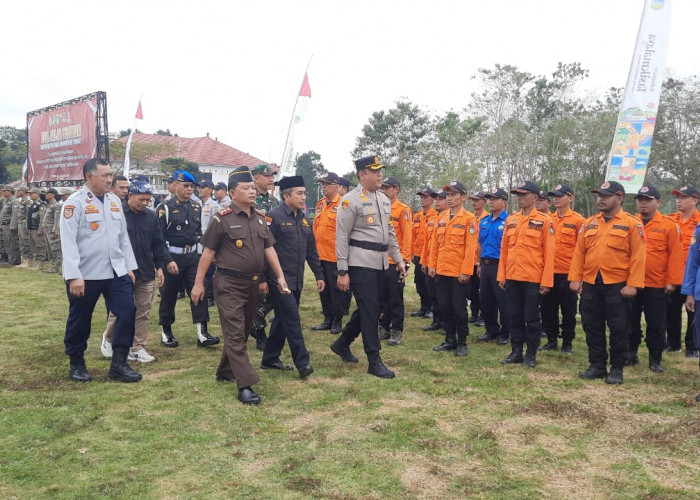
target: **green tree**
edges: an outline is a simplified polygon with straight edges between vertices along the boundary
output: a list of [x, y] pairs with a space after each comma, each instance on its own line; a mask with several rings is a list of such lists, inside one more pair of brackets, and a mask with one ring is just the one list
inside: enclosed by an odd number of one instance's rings
[[166, 173], [171, 173], [177, 170], [182, 170], [190, 172], [197, 180], [200, 175], [199, 167], [196, 162], [192, 162], [182, 158], [167, 157], [162, 159], [160, 162], [162, 170]]
[[2, 126], [0, 129], [0, 183], [5, 183], [14, 181], [20, 178], [22, 167], [27, 157], [26, 129], [20, 129], [9, 126]]
[[325, 168], [321, 160], [321, 155], [313, 151], [309, 151], [296, 156], [295, 167], [295, 174], [303, 177], [305, 185], [307, 189], [307, 204], [309, 209], [313, 209], [321, 196], [319, 186], [319, 184], [315, 181], [325, 173]]

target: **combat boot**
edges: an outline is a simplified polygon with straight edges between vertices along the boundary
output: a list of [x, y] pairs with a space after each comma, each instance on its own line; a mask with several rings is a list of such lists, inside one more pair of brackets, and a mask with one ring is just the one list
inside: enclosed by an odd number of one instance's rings
[[578, 373], [578, 377], [585, 380], [602, 379], [606, 378], [608, 374], [606, 368], [592, 365], [590, 365], [586, 370]]
[[257, 328], [254, 336], [256, 340], [256, 350], [264, 351], [267, 341], [267, 337], [264, 328]]
[[387, 342], [387, 344], [393, 346], [397, 346], [401, 344], [403, 331], [396, 329], [391, 329], [389, 338]]
[[552, 350], [554, 351], [558, 350], [558, 344], [556, 340], [552, 341], [549, 341], [545, 344], [537, 349], [540, 351], [548, 351]]
[[127, 359], [130, 349], [129, 347], [119, 346], [113, 346], [113, 351], [112, 362], [107, 376], [111, 379], [129, 383], [138, 382], [142, 379], [142, 375], [131, 368], [127, 363]]
[[199, 348], [200, 347], [215, 345], [220, 342], [220, 338], [217, 336], [212, 336], [208, 333], [207, 328], [207, 322], [201, 322], [196, 324], [198, 340], [197, 344]]
[[329, 330], [332, 326], [332, 321], [330, 316], [325, 316], [323, 322], [318, 325], [315, 325], [311, 327], [312, 332], [313, 331], [318, 331]]
[[527, 346], [526, 352], [522, 362], [523, 365], [532, 368], [536, 367], [536, 357], [537, 349], [533, 346]]
[[367, 372], [372, 375], [382, 378], [395, 378], [395, 373], [387, 368], [383, 363], [380, 356], [378, 351], [367, 353], [369, 364]]
[[330, 329], [330, 333], [335, 335], [341, 333], [342, 329], [342, 316], [337, 316], [333, 318], [332, 325]]
[[656, 373], [663, 373], [664, 370], [661, 364], [661, 357], [662, 359], [661, 351], [657, 351], [651, 352], [650, 350], [649, 357], [649, 368], [651, 372]]
[[609, 372], [605, 380], [606, 384], [615, 385], [623, 383], [623, 368], [615, 368], [611, 367]]
[[88, 372], [85, 363], [84, 356], [81, 352], [81, 354], [73, 355], [70, 356], [70, 363], [69, 378], [74, 381], [83, 382], [87, 382], [92, 380], [92, 378]]
[[627, 352], [625, 362], [625, 366], [631, 366], [638, 365], [639, 363], [638, 356], [638, 352], [636, 348], [633, 350], [631, 350]]
[[341, 335], [335, 342], [330, 345], [330, 350], [341, 357], [342, 361], [347, 362], [354, 363], [358, 363], [359, 360], [352, 353], [349, 347], [345, 343]]
[[171, 329], [171, 325], [162, 325], [162, 335], [161, 342], [165, 347], [174, 348], [179, 347], [179, 343], [174, 337]]
[[378, 324], [378, 332], [379, 340], [386, 340], [390, 338], [390, 332], [387, 328], [380, 324], [379, 326]]
[[515, 364], [523, 362], [523, 353], [522, 355], [523, 344], [516, 344], [512, 343], [512, 350], [510, 354], [506, 358], [501, 361], [501, 364]]

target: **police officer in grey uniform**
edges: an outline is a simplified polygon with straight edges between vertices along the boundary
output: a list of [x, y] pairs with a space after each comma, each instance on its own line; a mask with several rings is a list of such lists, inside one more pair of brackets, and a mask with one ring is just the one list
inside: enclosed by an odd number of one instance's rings
[[389, 198], [379, 190], [382, 182], [382, 164], [377, 156], [367, 156], [354, 161], [360, 185], [342, 198], [337, 216], [336, 249], [338, 274], [337, 285], [341, 291], [352, 290], [357, 304], [357, 308], [344, 328], [340, 336], [331, 346], [331, 350], [347, 362], [359, 362], [351, 352], [349, 346], [361, 333], [369, 364], [367, 373], [383, 378], [392, 378], [396, 375], [384, 365], [379, 354], [380, 344], [378, 333], [379, 301], [386, 271], [389, 267], [388, 256], [398, 263], [399, 279], [405, 279], [406, 270], [397, 242], [391, 220], [391, 208]]
[[112, 178], [112, 168], [106, 160], [94, 158], [84, 164], [83, 173], [86, 183], [82, 190], [71, 195], [63, 205], [60, 220], [62, 238], [63, 272], [69, 303], [69, 311], [64, 340], [66, 354], [70, 357], [70, 379], [85, 382], [92, 380], [85, 365], [84, 354], [90, 334], [92, 314], [100, 295], [104, 296], [107, 309], [116, 315], [112, 362], [108, 374], [109, 378], [127, 382], [139, 382], [142, 375], [134, 371], [127, 363], [127, 358], [134, 336], [135, 307], [133, 296], [134, 270], [138, 268], [129, 238], [121, 201], [117, 196], [109, 192]]

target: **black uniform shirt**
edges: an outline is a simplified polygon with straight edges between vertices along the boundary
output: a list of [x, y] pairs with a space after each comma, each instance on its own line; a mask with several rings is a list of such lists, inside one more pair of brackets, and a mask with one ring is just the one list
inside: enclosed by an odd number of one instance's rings
[[179, 247], [193, 246], [200, 241], [201, 233], [201, 208], [199, 204], [191, 199], [185, 202], [181, 202], [175, 195], [173, 197], [159, 205], [156, 211], [159, 219], [163, 236], [168, 245]]
[[[305, 262], [308, 262], [317, 280], [323, 280], [323, 273], [316, 247], [311, 223], [302, 211], [297, 211], [297, 215], [283, 202], [279, 207], [275, 208], [266, 215], [271, 219], [269, 228], [275, 238], [274, 248], [277, 253], [289, 290], [301, 290], [303, 286]], [[276, 284], [276, 278], [268, 268], [267, 273], [267, 280], [272, 284]]]

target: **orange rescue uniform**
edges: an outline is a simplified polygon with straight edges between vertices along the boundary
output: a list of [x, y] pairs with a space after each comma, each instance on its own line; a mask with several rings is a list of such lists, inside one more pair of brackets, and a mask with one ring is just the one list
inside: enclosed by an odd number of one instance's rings
[[568, 276], [569, 281], [584, 282], [595, 285], [597, 273], [601, 273], [604, 285], [625, 282], [628, 287], [644, 288], [645, 279], [646, 245], [642, 221], [621, 210], [606, 223], [601, 213], [586, 219], [575, 249]]
[[506, 227], [501, 244], [501, 255], [498, 268], [497, 281], [515, 280], [534, 283], [538, 283], [543, 287], [551, 288], [553, 284], [554, 254], [554, 231], [550, 216], [542, 213], [533, 208], [527, 216], [521, 210], [507, 217]]
[[435, 231], [440, 215], [445, 212], [439, 212], [435, 211], [435, 213], [426, 219], [426, 233], [423, 248], [421, 254], [420, 264], [425, 266], [430, 267], [430, 258], [433, 240], [435, 236]]
[[554, 229], [554, 274], [568, 274], [571, 262], [578, 238], [585, 219], [578, 213], [569, 209], [563, 216], [559, 216], [558, 212], [551, 213], [551, 217]]
[[[412, 234], [411, 227], [411, 209], [405, 204], [396, 199], [391, 203], [391, 220], [393, 224], [396, 238], [402, 258], [407, 263], [411, 263], [411, 238]], [[389, 258], [390, 264], [397, 264], [393, 259]]]
[[476, 220], [472, 213], [462, 208], [451, 218], [450, 211], [446, 210], [438, 215], [437, 222], [432, 239], [429, 257], [429, 268], [434, 268], [438, 275], [453, 277], [457, 277], [462, 274], [471, 276], [474, 272], [474, 267], [476, 260], [477, 234], [477, 227]]
[[679, 226], [683, 250], [683, 263], [687, 260], [688, 251], [690, 247], [691, 239], [697, 226], [700, 225], [700, 212], [696, 209], [684, 222], [681, 212], [677, 212], [667, 215]]
[[341, 199], [341, 195], [336, 195], [330, 203], [325, 197], [321, 198], [316, 205], [316, 211], [313, 226], [314, 235], [320, 260], [331, 262], [337, 262], [335, 250], [336, 222], [338, 206]]
[[658, 288], [663, 288], [667, 285], [677, 285], [682, 283], [685, 269], [685, 262], [683, 258], [683, 250], [680, 235], [680, 229], [671, 217], [666, 216], [658, 212], [643, 226], [646, 240], [645, 287]]
[[426, 229], [427, 220], [437, 212], [435, 210], [432, 206], [427, 212], [420, 210], [415, 213], [413, 217], [412, 236], [412, 256], [421, 257], [425, 242], [427, 227]]

